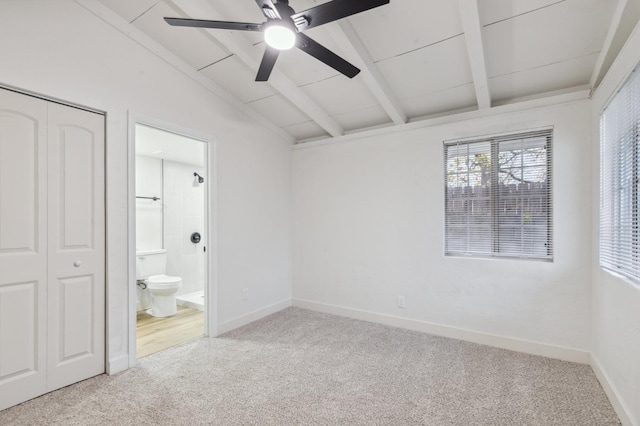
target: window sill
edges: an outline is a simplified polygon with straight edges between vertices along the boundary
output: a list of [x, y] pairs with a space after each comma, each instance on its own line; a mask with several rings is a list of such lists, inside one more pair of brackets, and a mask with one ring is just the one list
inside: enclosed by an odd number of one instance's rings
[[462, 254], [464, 253], [444, 253], [444, 258], [471, 259], [494, 260], [529, 261], [548, 263], [553, 263], [555, 259], [551, 258], [531, 257], [524, 256], [492, 255]]
[[601, 265], [600, 266], [601, 270], [613, 277], [619, 280], [635, 289], [640, 289], [640, 280], [635, 279], [627, 276]]

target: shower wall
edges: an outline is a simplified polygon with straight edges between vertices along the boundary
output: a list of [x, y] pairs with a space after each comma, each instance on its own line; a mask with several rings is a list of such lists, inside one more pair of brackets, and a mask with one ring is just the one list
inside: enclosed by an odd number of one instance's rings
[[[182, 277], [183, 285], [178, 294], [186, 294], [203, 290], [205, 278], [204, 267], [204, 247], [208, 244], [205, 237], [204, 196], [209, 183], [203, 168], [187, 164], [164, 160], [163, 165], [164, 247], [167, 251], [167, 274]], [[193, 186], [195, 172], [205, 177], [204, 183], [197, 187]], [[190, 237], [193, 232], [199, 232], [203, 238], [199, 244], [192, 243]]]
[[[147, 250], [163, 248], [163, 213], [162, 200], [156, 201], [146, 199], [136, 198], [136, 250]], [[136, 196], [147, 197], [157, 197], [162, 198], [162, 159], [143, 156], [136, 156]]]
[[[167, 252], [167, 275], [180, 276], [183, 281], [182, 287], [177, 294], [181, 295], [203, 290], [205, 279], [205, 259], [204, 248], [207, 244], [204, 211], [205, 191], [209, 183], [203, 167], [140, 155], [136, 157], [136, 196], [159, 197], [159, 201], [136, 199], [136, 250], [165, 248]], [[194, 171], [206, 179], [199, 187], [193, 187]], [[191, 242], [190, 237], [193, 232], [199, 232], [202, 236], [201, 242], [197, 244]]]

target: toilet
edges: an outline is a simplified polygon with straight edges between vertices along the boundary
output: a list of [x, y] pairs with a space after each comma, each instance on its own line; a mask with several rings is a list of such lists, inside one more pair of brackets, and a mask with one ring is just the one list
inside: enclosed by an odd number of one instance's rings
[[181, 287], [182, 283], [181, 277], [169, 276], [165, 274], [166, 270], [167, 254], [165, 249], [155, 249], [157, 250], [136, 251], [136, 279], [145, 283], [151, 297], [151, 307], [146, 312], [155, 317], [167, 317], [177, 314], [176, 294]]

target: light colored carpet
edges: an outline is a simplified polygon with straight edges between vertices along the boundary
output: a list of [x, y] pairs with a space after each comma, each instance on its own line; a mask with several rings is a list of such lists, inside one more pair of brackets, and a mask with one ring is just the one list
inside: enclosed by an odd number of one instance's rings
[[619, 425], [619, 421], [589, 366], [555, 360], [294, 308], [290, 308], [217, 338], [203, 338], [142, 359], [136, 368], [111, 377], [102, 375], [65, 388], [1, 412], [0, 424], [7, 425], [404, 425]]

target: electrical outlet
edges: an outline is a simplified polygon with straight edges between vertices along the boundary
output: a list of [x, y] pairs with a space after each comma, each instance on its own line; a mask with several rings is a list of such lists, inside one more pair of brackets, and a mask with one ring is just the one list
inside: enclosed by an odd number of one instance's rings
[[401, 295], [399, 295], [397, 299], [397, 304], [399, 308], [405, 308], [406, 306], [405, 296]]
[[247, 288], [243, 288], [242, 290], [242, 294], [243, 300], [248, 300], [249, 296], [249, 289]]

